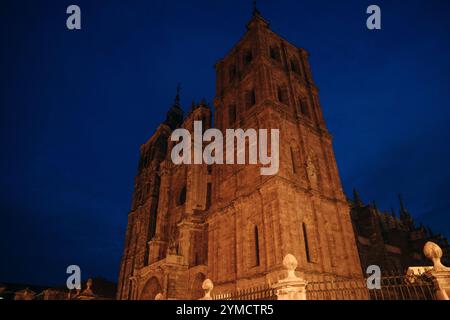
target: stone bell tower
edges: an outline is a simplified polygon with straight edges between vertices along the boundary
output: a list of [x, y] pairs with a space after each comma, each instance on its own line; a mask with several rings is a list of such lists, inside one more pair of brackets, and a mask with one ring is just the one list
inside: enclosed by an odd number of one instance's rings
[[261, 176], [259, 165], [214, 165], [212, 171], [212, 206], [207, 216], [208, 230], [208, 275], [213, 281], [218, 291], [227, 291], [257, 284], [276, 281], [280, 274], [283, 257], [290, 253], [295, 255], [299, 262], [298, 270], [304, 273], [306, 279], [329, 277], [361, 278], [360, 263], [349, 213], [349, 206], [343, 192], [334, 155], [331, 136], [327, 131], [318, 96], [318, 90], [313, 81], [306, 51], [293, 45], [273, 32], [266, 21], [255, 7], [245, 35], [216, 66], [215, 126], [223, 132], [229, 128], [280, 129], [280, 168], [275, 176]]
[[269, 129], [279, 129], [279, 171], [271, 176], [262, 176], [259, 164], [191, 164], [175, 165], [171, 160], [171, 151], [174, 145], [171, 136], [174, 129], [183, 128], [192, 133], [194, 121], [202, 121], [204, 131], [212, 126], [212, 112], [207, 103], [194, 104], [187, 116], [183, 115], [178, 94], [164, 121], [148, 141], [141, 146], [141, 155], [131, 209], [129, 213], [124, 253], [122, 258], [118, 292], [118, 299], [197, 299], [203, 295], [202, 282], [207, 278], [213, 280], [216, 294], [274, 282], [284, 277], [283, 258], [290, 253], [298, 259], [298, 269], [306, 280], [341, 278], [357, 279], [362, 277], [360, 263], [351, 222], [349, 206], [343, 192], [334, 155], [331, 136], [328, 132], [323, 117], [317, 89], [313, 81], [306, 51], [295, 46], [271, 31], [268, 23], [255, 7], [252, 18], [247, 25], [247, 32], [228, 54], [216, 64], [216, 95], [214, 101], [214, 127], [225, 133], [225, 129]]

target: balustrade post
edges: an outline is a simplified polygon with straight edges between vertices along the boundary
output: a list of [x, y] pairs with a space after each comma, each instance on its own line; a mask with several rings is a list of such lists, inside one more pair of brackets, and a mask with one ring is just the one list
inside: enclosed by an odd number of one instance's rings
[[275, 283], [272, 287], [276, 290], [277, 300], [306, 300], [306, 288], [307, 282], [303, 279], [295, 275], [295, 270], [298, 264], [297, 259], [291, 254], [287, 254], [283, 260], [283, 264], [288, 273], [287, 277]]
[[212, 300], [211, 293], [214, 287], [213, 283], [210, 279], [205, 279], [202, 285], [202, 288], [205, 292], [204, 297], [199, 299], [200, 300]]
[[441, 263], [442, 249], [436, 244], [432, 242], [427, 242], [424, 247], [423, 251], [425, 256], [430, 259], [433, 263], [433, 269], [428, 272], [433, 278], [433, 283], [435, 288], [437, 300], [449, 300], [450, 292], [450, 268], [445, 266]]

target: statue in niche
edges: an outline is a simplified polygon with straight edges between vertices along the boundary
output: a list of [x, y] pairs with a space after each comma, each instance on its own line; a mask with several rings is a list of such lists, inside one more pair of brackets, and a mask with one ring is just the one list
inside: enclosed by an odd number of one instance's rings
[[316, 167], [314, 163], [314, 162], [310, 156], [308, 156], [306, 166], [307, 171], [309, 180], [311, 184], [311, 187], [316, 188], [317, 188], [317, 184], [318, 180]]
[[170, 234], [169, 242], [168, 253], [170, 255], [178, 255], [178, 230], [176, 227], [172, 227]]

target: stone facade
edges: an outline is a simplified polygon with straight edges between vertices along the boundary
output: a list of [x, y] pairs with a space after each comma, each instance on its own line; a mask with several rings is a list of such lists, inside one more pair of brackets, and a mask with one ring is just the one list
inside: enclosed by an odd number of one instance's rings
[[157, 296], [164, 299], [197, 299], [203, 296], [202, 283], [207, 278], [213, 280], [216, 294], [264, 284], [272, 284], [285, 277], [283, 258], [288, 254], [294, 254], [298, 260], [297, 272], [305, 279], [361, 279], [362, 272], [350, 215], [349, 204], [343, 192], [332, 146], [332, 139], [325, 125], [318, 96], [318, 90], [313, 81], [306, 51], [291, 44], [270, 30], [268, 23], [256, 9], [245, 34], [230, 52], [216, 64], [216, 95], [214, 101], [214, 126], [223, 132], [229, 128], [280, 129], [280, 169], [275, 176], [261, 176], [260, 165], [174, 165], [169, 155], [174, 143], [169, 140], [172, 130], [181, 127], [193, 131], [193, 121], [202, 120], [204, 129], [211, 127], [212, 109], [204, 102], [193, 105], [187, 116], [183, 116], [178, 95], [166, 118], [146, 144], [141, 146], [141, 154], [126, 234], [125, 248], [121, 264], [118, 288], [118, 299], [153, 299]]

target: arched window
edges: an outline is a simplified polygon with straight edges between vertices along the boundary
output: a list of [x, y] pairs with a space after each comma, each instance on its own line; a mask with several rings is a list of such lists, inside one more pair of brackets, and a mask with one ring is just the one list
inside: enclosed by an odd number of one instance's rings
[[278, 62], [281, 62], [280, 50], [279, 50], [278, 46], [271, 46], [270, 49], [270, 57], [274, 60]]
[[179, 195], [177, 203], [178, 205], [182, 205], [185, 204], [186, 200], [186, 195], [187, 189], [186, 191], [186, 186], [184, 186], [181, 190]]
[[150, 239], [152, 239], [155, 234], [156, 230], [157, 220], [157, 205], [152, 205], [150, 209], [150, 222], [149, 229]]
[[305, 98], [301, 98], [299, 99], [300, 109], [301, 113], [305, 116], [309, 118], [310, 116], [309, 107], [306, 99]]
[[253, 59], [253, 56], [252, 51], [253, 50], [249, 49], [244, 52], [243, 61], [244, 61], [244, 65], [247, 65], [251, 63]]
[[288, 104], [288, 91], [286, 87], [286, 86], [282, 85], [284, 86], [278, 86], [278, 92], [277, 90], [278, 98], [279, 102], [280, 102], [284, 104]]
[[299, 65], [296, 59], [294, 58], [292, 58], [290, 62], [291, 66], [291, 70], [296, 73], [300, 74], [300, 70]]
[[295, 152], [293, 148], [291, 146], [290, 151], [292, 166], [292, 171], [295, 175], [296, 171], [296, 165]]
[[308, 240], [308, 236], [307, 227], [305, 223], [302, 223], [302, 228], [304, 240], [305, 249], [305, 253], [308, 264], [309, 263], [311, 262], [310, 249]]
[[259, 231], [257, 226], [255, 225], [253, 228], [252, 232], [253, 240], [253, 252], [251, 253], [252, 255], [252, 267], [255, 267], [260, 265], [260, 261], [259, 244]]
[[213, 184], [209, 183], [207, 185], [207, 191], [206, 206], [206, 210], [208, 210], [209, 209], [211, 205], [212, 191], [212, 185]]
[[256, 100], [255, 91], [252, 89], [247, 91], [245, 97], [246, 107], [249, 108], [255, 105], [256, 104]]
[[232, 82], [237, 76], [237, 69], [235, 65], [231, 65], [229, 69], [229, 82]]

